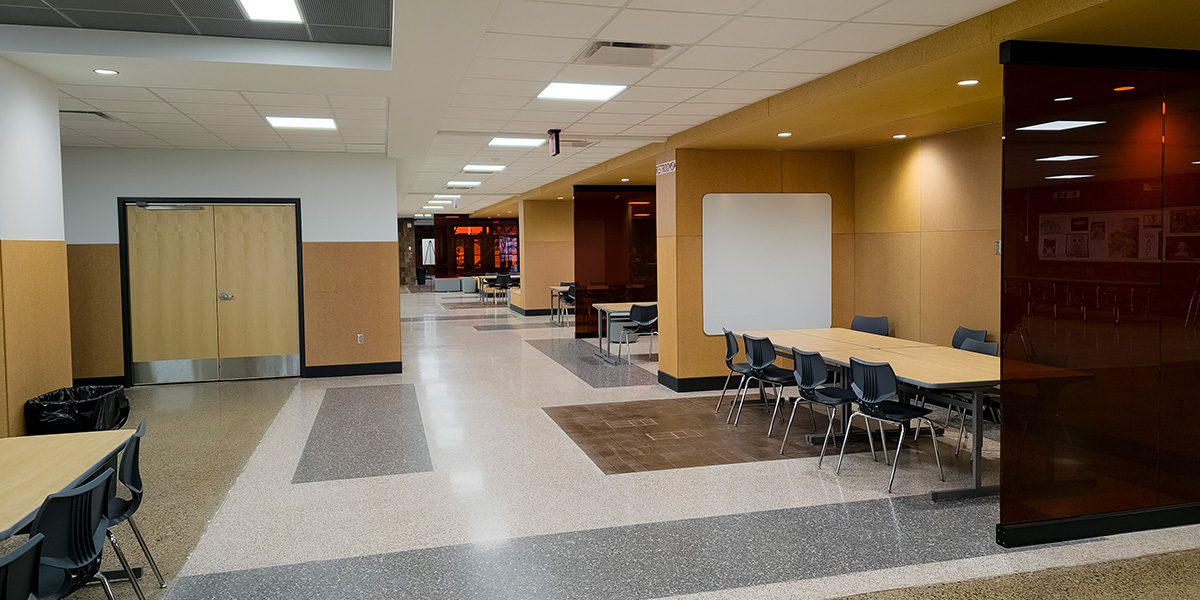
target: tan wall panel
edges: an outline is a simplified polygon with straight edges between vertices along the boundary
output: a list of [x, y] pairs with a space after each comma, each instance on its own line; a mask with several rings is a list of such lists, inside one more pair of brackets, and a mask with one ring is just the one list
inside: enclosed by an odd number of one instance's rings
[[21, 435], [24, 431], [23, 404], [25, 400], [60, 387], [70, 386], [72, 382], [71, 354], [68, 350], [71, 342], [66, 243], [62, 241], [36, 241], [0, 240], [0, 270], [3, 274], [2, 291], [5, 357], [8, 435]]
[[927, 232], [921, 234], [921, 341], [944, 345], [948, 345], [957, 326], [961, 325], [977, 329], [987, 329], [990, 338], [995, 339], [999, 332], [1000, 290], [1000, 257], [994, 253], [994, 241], [1000, 239], [1000, 230], [989, 231]]
[[832, 279], [831, 283], [832, 297], [832, 325], [836, 327], [848, 327], [855, 313], [855, 234], [844, 233], [832, 235]]
[[119, 244], [75, 244], [66, 246], [69, 284], [72, 363], [74, 378], [120, 377], [124, 374], [123, 356]]
[[[676, 196], [675, 204], [676, 220], [676, 236], [702, 236], [702, 199], [706, 194], [727, 193], [778, 193], [781, 189], [781, 153], [772, 151], [737, 151], [689, 150], [679, 149], [677, 153]], [[659, 218], [665, 218], [660, 212]]]
[[[311, 366], [401, 361], [400, 308], [398, 246], [397, 242], [326, 242], [303, 244], [303, 258], [306, 365]], [[355, 333], [365, 333], [365, 344], [356, 344]]]
[[5, 341], [4, 296], [3, 291], [4, 273], [2, 268], [3, 262], [3, 244], [0, 242], [0, 437], [8, 436], [8, 427], [7, 380], [7, 370]]
[[[656, 175], [656, 232], [658, 236], [674, 236], [678, 233], [677, 224], [676, 196], [677, 190], [677, 172], [673, 171], [662, 175]], [[661, 155], [656, 159], [656, 165], [665, 163], [676, 159], [676, 153], [672, 151]]]
[[908, 232], [920, 231], [921, 220], [921, 181], [919, 153], [920, 144], [916, 141], [891, 144], [858, 152], [855, 161], [855, 233]]
[[294, 355], [299, 353], [298, 306], [297, 288], [295, 207], [290, 205], [267, 205], [223, 206], [214, 206], [214, 217], [216, 241], [216, 291], [233, 294], [233, 300], [217, 302], [219, 351], [221, 358]]
[[832, 203], [832, 232], [836, 234], [853, 233], [855, 229], [854, 199], [854, 154], [850, 152], [782, 152], [781, 157], [781, 191], [785, 193], [827, 193], [831, 195]]
[[929, 138], [921, 140], [920, 165], [922, 188], [922, 206], [921, 225], [923, 231], [994, 230], [1000, 227], [1000, 206], [1002, 163], [1001, 127], [997, 124]]
[[565, 281], [574, 281], [574, 234], [573, 201], [524, 200], [520, 203], [519, 214], [521, 280], [521, 287], [513, 293], [512, 303], [525, 310], [542, 310], [551, 308], [549, 287]]
[[920, 336], [921, 298], [920, 233], [887, 233], [865, 234], [856, 234], [855, 254], [855, 312], [862, 315], [875, 316], [888, 316], [894, 336], [909, 339], [916, 339]]
[[658, 294], [660, 343], [659, 348], [659, 370], [673, 376], [679, 377], [679, 337], [678, 296], [679, 290], [677, 266], [677, 238], [673, 236], [660, 236], [657, 240], [657, 246]]
[[727, 374], [727, 369], [724, 364], [724, 342], [722, 337], [706, 335], [703, 329], [702, 236], [677, 236], [677, 270], [679, 285], [676, 307], [679, 326], [678, 344], [679, 350], [679, 377], [703, 377]]

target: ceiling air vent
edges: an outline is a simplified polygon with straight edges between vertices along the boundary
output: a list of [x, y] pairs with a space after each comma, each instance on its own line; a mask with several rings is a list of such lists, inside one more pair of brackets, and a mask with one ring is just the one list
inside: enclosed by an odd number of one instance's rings
[[669, 55], [673, 49], [671, 45], [628, 42], [596, 41], [589, 46], [572, 62], [579, 64], [648, 67], [655, 66]]

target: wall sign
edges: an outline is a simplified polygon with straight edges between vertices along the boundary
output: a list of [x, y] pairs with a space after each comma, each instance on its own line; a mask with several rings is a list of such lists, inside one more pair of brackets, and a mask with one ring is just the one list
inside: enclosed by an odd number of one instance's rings
[[672, 160], [656, 165], [656, 176], [661, 176], [667, 174], [672, 173], [676, 171], [676, 160]]

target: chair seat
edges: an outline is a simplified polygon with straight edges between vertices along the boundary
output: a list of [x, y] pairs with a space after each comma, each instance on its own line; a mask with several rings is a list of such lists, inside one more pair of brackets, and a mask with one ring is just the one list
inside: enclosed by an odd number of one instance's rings
[[856, 400], [856, 396], [852, 390], [835, 387], [826, 387], [814, 390], [812, 394], [812, 400], [819, 403], [827, 406], [836, 407], [852, 402]]
[[774, 384], [791, 385], [795, 383], [795, 376], [791, 370], [772, 365], [763, 369], [753, 371], [752, 375], [757, 378]]
[[924, 417], [931, 413], [931, 409], [894, 401], [885, 401], [877, 403], [860, 403], [860, 412], [873, 418], [896, 422], [903, 422]]
[[752, 370], [749, 364], [745, 363], [732, 363], [730, 366], [731, 370], [742, 375], [746, 375], [751, 374]]

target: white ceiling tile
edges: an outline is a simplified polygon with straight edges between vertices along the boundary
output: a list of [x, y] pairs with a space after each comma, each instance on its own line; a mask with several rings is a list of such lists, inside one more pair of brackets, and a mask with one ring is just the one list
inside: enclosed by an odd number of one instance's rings
[[789, 48], [836, 27], [837, 22], [790, 19], [751, 17], [738, 17], [703, 40], [702, 44], [748, 47]]
[[678, 44], [692, 44], [711, 33], [725, 23], [730, 17], [718, 15], [625, 9], [604, 28], [599, 37], [606, 39], [636, 42]]
[[529, 110], [547, 110], [565, 112], [576, 112], [583, 113], [590, 112], [603, 105], [603, 102], [597, 102], [574, 100], [555, 100], [534, 98], [525, 104], [525, 108]]
[[940, 25], [947, 26], [987, 12], [1009, 3], [1013, 0], [892, 0], [882, 6], [858, 17], [856, 21], [883, 23]]
[[580, 39], [488, 33], [483, 36], [476, 54], [481, 57], [520, 60], [528, 60], [565, 63], [573, 59], [585, 46], [586, 40]]
[[190, 103], [177, 103], [173, 105], [184, 113], [191, 115], [230, 115], [253, 116], [257, 117], [258, 113], [255, 112], [254, 108], [248, 105], [216, 104]]
[[[272, 106], [265, 105], [253, 105], [258, 113], [264, 116], [315, 118], [334, 118], [334, 109], [323, 107]], [[339, 110], [354, 111], [361, 110], [373, 110], [371, 109], [336, 109]]]
[[828, 74], [874, 56], [874, 54], [861, 52], [840, 52], [817, 50], [790, 50], [757, 66], [756, 71]]
[[652, 72], [654, 68], [644, 67], [635, 67], [596, 65], [568, 64], [554, 77], [555, 81], [577, 83], [632, 85]]
[[713, 87], [734, 76], [735, 72], [710, 70], [660, 68], [638, 83], [643, 86], [680, 87], [691, 87], [706, 88]]
[[187, 115], [177, 113], [139, 113], [117, 112], [106, 112], [109, 116], [125, 122], [142, 124], [140, 123], [194, 123]]
[[441, 129], [453, 131], [497, 131], [503, 129], [508, 121], [504, 120], [468, 119], [445, 119], [442, 124]]
[[64, 146], [75, 147], [111, 147], [111, 145], [98, 139], [84, 136], [86, 137], [75, 137], [68, 139], [64, 137], [62, 141]]
[[243, 92], [242, 95], [251, 103], [257, 105], [301, 107], [329, 107], [330, 105], [327, 97], [323, 95], [262, 92]]
[[223, 126], [256, 127], [266, 129], [272, 129], [262, 116], [254, 114], [252, 115], [195, 115], [192, 117], [194, 121], [207, 127], [212, 126]]
[[694, 46], [671, 60], [668, 66], [672, 68], [732, 70], [747, 70], [764, 61], [777, 55], [780, 51], [776, 49], [756, 48], [740, 48], [721, 46]]
[[293, 150], [317, 152], [344, 152], [346, 149], [345, 145], [340, 143], [290, 143], [289, 145]]
[[173, 113], [178, 111], [169, 104], [161, 101], [108, 100], [90, 100], [89, 104], [102, 111], [125, 112], [160, 113]]
[[652, 117], [644, 121], [641, 125], [653, 125], [694, 126], [703, 123], [711, 119], [711, 116], [675, 114], [660, 114]]
[[729, 113], [742, 107], [740, 104], [718, 103], [707, 103], [687, 102], [675, 106], [664, 111], [664, 114], [685, 115], [718, 116]]
[[624, 131], [623, 135], [671, 135], [688, 128], [684, 126], [652, 125], [636, 125]]
[[347, 151], [361, 153], [382, 153], [386, 151], [386, 145], [382, 144], [346, 144]]
[[172, 146], [165, 141], [154, 139], [149, 139], [145, 140], [114, 141], [113, 145], [124, 148], [147, 148], [170, 147]]
[[289, 148], [284, 142], [266, 143], [248, 143], [237, 143], [231, 144], [236, 150], [251, 151], [289, 150]]
[[551, 32], [564, 37], [591, 38], [617, 11], [611, 8], [575, 5], [550, 4], [543, 2], [531, 2], [523, 0], [506, 0], [496, 11], [487, 30], [493, 32], [534, 35]]
[[[212, 132], [219, 134], [251, 134], [255, 133], [264, 134], [276, 131], [264, 121], [258, 122], [257, 120], [253, 123], [234, 124], [216, 123], [212, 124], [204, 123], [205, 128]], [[214, 118], [234, 119], [243, 117], [215, 116]]]
[[158, 133], [154, 135], [159, 138], [174, 144], [179, 143], [183, 143], [207, 141], [220, 141], [216, 135], [209, 133], [178, 133], [168, 132], [166, 133]]
[[929, 34], [937, 30], [937, 26], [880, 24], [872, 23], [845, 23], [800, 45], [800, 48], [822, 50], [865, 52], [883, 52]]
[[730, 88], [775, 91], [789, 89], [817, 78], [819, 74], [793, 73], [763, 72], [747, 72], [739, 75], [721, 84], [717, 89]]
[[383, 97], [359, 96], [330, 96], [329, 99], [332, 106], [336, 108], [373, 109], [387, 109], [388, 99]]
[[556, 62], [546, 62], [485, 58], [480, 57], [473, 60], [466, 73], [467, 77], [490, 79], [507, 79], [527, 81], [549, 82], [561, 68], [563, 64]]
[[759, 0], [632, 0], [629, 4], [629, 8], [705, 13], [730, 14], [738, 14], [757, 3]]
[[138, 87], [108, 86], [76, 85], [63, 85], [58, 88], [74, 97], [86, 100], [92, 99], [103, 100], [127, 100], [156, 101], [160, 99], [146, 88]]
[[629, 126], [639, 123], [650, 117], [650, 114], [605, 113], [601, 112], [593, 112], [580, 119], [578, 123], [599, 124], [613, 124]]
[[714, 89], [701, 93], [692, 99], [693, 102], [714, 103], [727, 103], [750, 104], [771, 95], [771, 91], [764, 90], [730, 89]]
[[231, 149], [230, 145], [220, 140], [204, 141], [182, 141], [166, 140], [175, 147], [185, 149]]
[[695, 96], [704, 90], [700, 88], [686, 88], [656, 87], [637, 85], [630, 88], [621, 93], [619, 99], [623, 101], [651, 101], [674, 102], [684, 101]]
[[387, 118], [387, 111], [379, 109], [364, 109], [342, 108], [333, 108], [333, 116], [339, 119], [368, 119], [381, 120]]
[[596, 111], [599, 112], [611, 112], [633, 114], [638, 114], [657, 113], [662, 112], [674, 106], [674, 103], [666, 102], [624, 102], [614, 101], [605, 104]]
[[152, 133], [161, 132], [185, 132], [202, 133], [206, 131], [201, 125], [190, 123], [139, 123], [135, 126], [141, 130]]
[[489, 108], [452, 107], [447, 109], [444, 116], [447, 120], [454, 119], [478, 119], [506, 121], [513, 118], [517, 111], [513, 109]]
[[66, 97], [59, 97], [59, 110], [75, 110], [88, 111], [93, 110], [95, 108], [82, 101], [77, 99]]
[[[549, 128], [555, 127], [560, 128], [570, 124], [575, 121], [549, 122], [541, 120], [531, 121], [512, 120], [505, 124], [501, 131], [504, 133], [517, 134], [523, 134], [533, 136], [544, 136]], [[495, 151], [496, 149], [489, 148], [487, 151]], [[516, 151], [528, 151], [523, 148]]]
[[582, 117], [584, 113], [556, 111], [530, 110], [521, 110], [511, 119], [515, 121], [547, 122], [548, 126], [553, 126], [554, 124], [573, 123]]
[[451, 107], [510, 109], [522, 108], [526, 103], [526, 98], [515, 96], [495, 96], [468, 94], [456, 94], [451, 101]]
[[250, 134], [220, 134], [218, 137], [228, 142], [235, 143], [282, 143], [282, 139], [272, 131], [271, 133], [254, 135]]
[[494, 95], [534, 97], [545, 87], [545, 83], [528, 81], [517, 81], [493, 79], [465, 78], [460, 82], [459, 92], [464, 94], [481, 95]]
[[179, 89], [167, 88], [153, 88], [151, 91], [164, 100], [173, 103], [177, 102], [215, 104], [246, 104], [246, 100], [236, 91]]
[[885, 0], [764, 0], [745, 14], [759, 16], [842, 21], [848, 20], [873, 9], [883, 4]]

